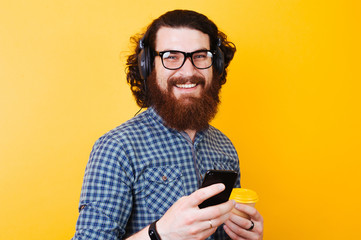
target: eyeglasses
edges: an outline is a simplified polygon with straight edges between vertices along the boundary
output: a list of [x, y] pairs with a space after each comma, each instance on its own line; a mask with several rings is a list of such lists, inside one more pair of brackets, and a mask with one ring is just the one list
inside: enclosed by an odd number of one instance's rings
[[185, 52], [174, 50], [171, 50], [167, 51], [163, 51], [159, 52], [155, 51], [156, 56], [160, 56], [162, 61], [163, 66], [167, 69], [171, 70], [175, 70], [181, 68], [184, 64], [186, 60], [189, 56], [193, 65], [194, 66], [199, 69], [206, 69], [211, 67], [213, 63], [213, 57], [215, 54], [215, 52], [208, 50], [199, 50], [192, 52]]

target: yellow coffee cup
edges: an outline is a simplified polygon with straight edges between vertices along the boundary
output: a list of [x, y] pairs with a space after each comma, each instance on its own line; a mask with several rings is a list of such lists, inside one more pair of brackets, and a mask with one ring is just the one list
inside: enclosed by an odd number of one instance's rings
[[[238, 203], [244, 204], [247, 205], [254, 207], [256, 202], [260, 201], [259, 200], [258, 194], [254, 191], [249, 189], [241, 188], [234, 188], [232, 191], [232, 192], [229, 199], [234, 200]], [[234, 208], [232, 211], [233, 212], [238, 215], [245, 218], [250, 218], [248, 215]]]

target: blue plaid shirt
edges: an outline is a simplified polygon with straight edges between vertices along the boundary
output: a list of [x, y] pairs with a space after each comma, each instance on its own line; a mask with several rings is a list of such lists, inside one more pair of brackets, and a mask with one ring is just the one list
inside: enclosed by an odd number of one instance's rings
[[[222, 169], [239, 171], [239, 163], [236, 151], [229, 139], [218, 130], [211, 126], [207, 129], [196, 134], [194, 144], [186, 133], [177, 131], [165, 126], [162, 119], [153, 108], [148, 108], [146, 111], [107, 133], [96, 142], [91, 153], [85, 172], [79, 206], [80, 212], [73, 240], [103, 240], [116, 240], [125, 238], [137, 232], [162, 216], [179, 198], [190, 194], [199, 188], [205, 172], [209, 169]], [[227, 236], [221, 227], [208, 239], [226, 239]], [[237, 188], [240, 184], [240, 173], [237, 182]]]

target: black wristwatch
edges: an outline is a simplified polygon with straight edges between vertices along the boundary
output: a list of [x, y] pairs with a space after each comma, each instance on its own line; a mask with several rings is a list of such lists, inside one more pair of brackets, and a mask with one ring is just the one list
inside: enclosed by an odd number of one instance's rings
[[149, 236], [151, 240], [161, 240], [161, 239], [156, 229], [156, 224], [158, 220], [156, 221], [154, 221], [150, 226], [148, 232]]

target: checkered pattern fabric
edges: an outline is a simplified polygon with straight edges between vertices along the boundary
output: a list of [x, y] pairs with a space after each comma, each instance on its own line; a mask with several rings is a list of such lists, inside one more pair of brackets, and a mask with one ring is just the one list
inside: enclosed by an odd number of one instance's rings
[[[91, 153], [85, 172], [79, 206], [80, 212], [73, 240], [81, 240], [123, 239], [137, 232], [159, 218], [181, 197], [190, 194], [199, 188], [203, 176], [208, 169], [223, 169], [239, 171], [239, 165], [237, 153], [229, 139], [218, 130], [211, 126], [207, 130], [197, 133], [193, 144], [186, 134], [166, 127], [160, 117], [153, 108], [148, 108], [146, 111], [107, 133], [96, 142]], [[210, 239], [227, 239], [226, 235], [220, 227]], [[240, 184], [238, 175], [237, 187]]]

